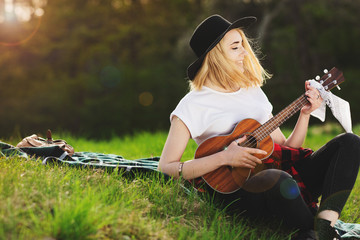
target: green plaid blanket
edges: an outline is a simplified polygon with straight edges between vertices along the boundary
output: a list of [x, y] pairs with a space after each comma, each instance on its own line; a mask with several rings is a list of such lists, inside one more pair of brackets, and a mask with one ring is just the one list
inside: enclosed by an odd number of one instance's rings
[[152, 157], [133, 160], [128, 160], [121, 156], [113, 154], [108, 154], [89, 152], [76, 152], [71, 156], [67, 155], [59, 146], [45, 147], [17, 148], [9, 144], [0, 141], [0, 156], [6, 157], [15, 156], [19, 156], [25, 158], [29, 158], [33, 157], [42, 159], [43, 164], [55, 163], [66, 164], [71, 166], [84, 167], [100, 168], [125, 170], [126, 172], [143, 171], [157, 171], [159, 157]]

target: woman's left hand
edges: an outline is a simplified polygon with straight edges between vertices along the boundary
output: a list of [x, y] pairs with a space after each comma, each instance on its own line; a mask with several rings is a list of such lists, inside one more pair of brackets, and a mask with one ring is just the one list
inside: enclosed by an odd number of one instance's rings
[[306, 96], [309, 103], [304, 106], [301, 110], [302, 113], [305, 114], [309, 114], [318, 108], [321, 104], [323, 100], [318, 90], [315, 88], [311, 86], [309, 81], [306, 81], [305, 84], [305, 90], [306, 88], [305, 96]]

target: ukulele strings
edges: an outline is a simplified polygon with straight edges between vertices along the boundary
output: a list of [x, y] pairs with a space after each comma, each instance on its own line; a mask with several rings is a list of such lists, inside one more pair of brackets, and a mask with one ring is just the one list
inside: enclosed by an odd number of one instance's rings
[[[255, 142], [263, 140], [266, 137], [272, 132], [279, 126], [294, 114], [309, 102], [306, 97], [304, 93], [302, 96], [301, 96], [296, 100], [292, 103], [291, 103], [289, 107], [285, 109], [273, 118], [271, 119], [262, 126], [261, 126], [254, 131], [254, 136]], [[329, 79], [331, 82], [331, 77], [333, 77], [333, 73], [331, 70], [327, 76], [323, 79], [323, 78], [319, 79], [321, 80], [320, 82], [323, 86], [326, 85], [324, 88], [327, 89], [330, 84]], [[249, 143], [250, 145], [248, 146], [255, 144], [253, 139], [253, 141]], [[270, 125], [269, 130], [266, 131], [266, 128]], [[280, 117], [280, 121], [276, 120]], [[261, 130], [265, 127], [265, 131]], [[255, 135], [260, 134], [257, 136]]]
[[[279, 126], [299, 110], [308, 103], [307, 97], [304, 94], [301, 96], [282, 111], [274, 117], [266, 122], [266, 123], [259, 127], [253, 132], [253, 136], [245, 141], [244, 144], [241, 144], [242, 147], [252, 147], [256, 146], [258, 141], [262, 141], [265, 138]], [[323, 86], [330, 79], [332, 75], [331, 70], [325, 79], [319, 79], [323, 81], [321, 82], [320, 82]]]
[[[277, 115], [273, 118], [271, 119], [262, 126], [256, 129], [253, 133], [254, 133], [252, 138], [246, 140], [241, 146], [244, 147], [249, 147], [256, 146], [257, 142], [262, 140], [266, 137], [274, 130], [294, 114], [302, 107], [308, 102], [304, 94], [296, 100], [287, 108], [282, 111]], [[265, 131], [263, 131], [263, 128], [265, 128]], [[270, 130], [266, 130], [267, 127]]]
[[[305, 96], [306, 95], [302, 95], [302, 96], [291, 104], [288, 109], [286, 109], [278, 114], [278, 116], [275, 116], [271, 121], [270, 119], [269, 123], [265, 123], [264, 126], [259, 127], [258, 129], [253, 132], [256, 134], [258, 134], [257, 139], [258, 137], [260, 141], [266, 137], [278, 127], [293, 115], [305, 105], [309, 102], [308, 101]], [[261, 128], [266, 128], [264, 132]]]

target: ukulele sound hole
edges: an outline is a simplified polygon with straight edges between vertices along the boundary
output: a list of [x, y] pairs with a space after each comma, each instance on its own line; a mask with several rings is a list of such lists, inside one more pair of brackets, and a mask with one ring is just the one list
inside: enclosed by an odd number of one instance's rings
[[239, 145], [243, 146], [241, 147], [247, 147], [256, 148], [257, 146], [257, 142], [256, 138], [250, 135], [247, 135], [246, 137], [246, 141], [245, 141]]

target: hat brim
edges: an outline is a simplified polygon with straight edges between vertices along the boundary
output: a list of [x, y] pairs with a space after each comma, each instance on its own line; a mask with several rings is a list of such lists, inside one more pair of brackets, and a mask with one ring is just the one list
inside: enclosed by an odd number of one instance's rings
[[245, 17], [237, 20], [230, 25], [210, 46], [198, 59], [188, 66], [187, 71], [187, 75], [190, 80], [193, 80], [195, 77], [202, 64], [205, 57], [208, 52], [215, 47], [217, 43], [219, 43], [222, 38], [224, 37], [227, 32], [233, 29], [238, 28], [243, 28], [243, 29], [249, 26], [257, 20], [256, 17], [250, 16], [249, 17]]

